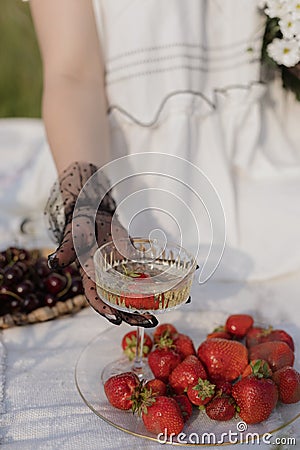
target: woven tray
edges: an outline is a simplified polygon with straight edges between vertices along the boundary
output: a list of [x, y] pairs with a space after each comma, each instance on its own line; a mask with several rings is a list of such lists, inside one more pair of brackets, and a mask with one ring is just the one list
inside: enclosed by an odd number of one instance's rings
[[83, 308], [89, 305], [84, 295], [79, 295], [63, 302], [57, 302], [55, 306], [51, 307], [47, 306], [41, 307], [27, 314], [22, 313], [12, 314], [7, 314], [3, 316], [0, 316], [0, 329], [5, 329], [10, 328], [16, 326], [26, 325], [43, 322], [55, 319], [68, 314], [75, 314]]

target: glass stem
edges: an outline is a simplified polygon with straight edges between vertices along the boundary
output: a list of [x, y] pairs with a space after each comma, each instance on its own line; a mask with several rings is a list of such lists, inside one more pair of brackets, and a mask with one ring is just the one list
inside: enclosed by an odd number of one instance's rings
[[133, 365], [133, 370], [137, 375], [142, 376], [142, 370], [144, 366], [143, 359], [143, 353], [144, 333], [144, 328], [138, 326], [136, 329], [136, 340], [137, 338], [136, 347], [136, 353]]

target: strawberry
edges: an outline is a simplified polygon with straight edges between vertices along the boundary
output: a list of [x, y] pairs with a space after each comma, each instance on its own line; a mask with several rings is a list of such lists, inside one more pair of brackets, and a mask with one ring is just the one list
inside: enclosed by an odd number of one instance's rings
[[277, 341], [273, 341], [269, 342], [265, 342], [254, 346], [249, 349], [249, 360], [260, 359], [266, 360], [270, 367], [273, 372], [278, 370], [283, 367], [288, 366], [293, 366], [294, 360], [294, 354], [290, 347], [284, 342]]
[[[131, 295], [127, 293], [120, 296], [120, 300], [119, 303], [124, 305], [128, 308], [138, 310], [155, 310], [160, 308], [163, 303], [163, 294], [153, 295], [155, 294], [148, 295], [140, 294], [136, 293]], [[124, 265], [124, 274], [127, 276], [136, 280], [146, 280], [151, 278], [149, 274], [144, 272], [139, 272], [129, 271]], [[134, 290], [135, 286], [131, 288]]]
[[196, 354], [196, 351], [192, 340], [189, 336], [185, 334], [180, 333], [174, 338], [173, 336], [173, 343], [177, 352], [181, 355], [182, 359], [183, 359], [187, 356]]
[[245, 314], [233, 314], [235, 315], [230, 315], [227, 319], [225, 326], [226, 331], [231, 334], [235, 337], [239, 339], [243, 338], [252, 326], [254, 322], [252, 316]]
[[227, 339], [232, 339], [232, 335], [227, 332], [224, 327], [217, 327], [213, 332], [209, 333], [206, 337], [206, 339], [218, 338]]
[[224, 394], [231, 395], [232, 389], [232, 383], [228, 381], [220, 380], [219, 380], [215, 382], [216, 388], [216, 392], [219, 396], [220, 395]]
[[158, 295], [150, 295], [138, 294], [136, 293], [132, 295], [130, 294], [124, 294], [120, 296], [120, 305], [125, 304], [126, 307], [130, 309], [139, 310], [156, 310], [160, 308], [160, 302], [161, 304], [160, 296]]
[[246, 345], [248, 349], [253, 346], [258, 344], [261, 343], [261, 339], [262, 335], [263, 334], [265, 329], [261, 327], [253, 327], [247, 332], [246, 337]]
[[163, 396], [159, 396], [155, 398], [153, 403], [149, 406], [143, 407], [142, 412], [142, 419], [144, 424], [148, 431], [152, 432], [156, 435], [160, 433], [165, 433], [168, 435], [174, 434], [175, 435], [179, 434], [183, 430], [184, 424], [183, 417], [179, 406], [175, 399], [170, 397]]
[[201, 344], [198, 349], [197, 352], [199, 358], [203, 363], [207, 371], [209, 377], [215, 382], [219, 380], [227, 381], [231, 381], [237, 378], [244, 370], [248, 363], [248, 351], [244, 345], [237, 341], [215, 338], [212, 339], [208, 339]]
[[148, 362], [149, 366], [152, 371], [154, 376], [159, 379], [166, 383], [168, 382], [169, 376], [170, 374], [181, 361], [181, 357], [176, 351], [171, 348], [166, 347], [164, 348], [157, 348], [150, 352], [148, 358]]
[[259, 379], [254, 376], [250, 376], [240, 380], [232, 386], [232, 395], [238, 405], [240, 418], [248, 424], [252, 424], [262, 422], [268, 418], [275, 407], [278, 399], [278, 392], [276, 384], [270, 379], [263, 378]]
[[295, 349], [294, 342], [292, 338], [286, 331], [278, 329], [274, 329], [263, 338], [263, 342], [276, 341], [281, 341], [287, 343], [293, 352]]
[[173, 397], [174, 399], [178, 404], [180, 408], [183, 418], [184, 422], [186, 423], [190, 418], [191, 417], [193, 408], [192, 409], [192, 404], [189, 399], [185, 394], [178, 394], [180, 395], [176, 395]]
[[[136, 350], [137, 338], [136, 340], [137, 334], [136, 330], [132, 331], [131, 331], [124, 335], [124, 336], [121, 343], [124, 353], [128, 356], [129, 360], [133, 360], [135, 356]], [[152, 340], [148, 334], [144, 332], [143, 351], [143, 356], [146, 357], [151, 350], [153, 345]]]
[[244, 378], [250, 375], [254, 375], [259, 378], [268, 378], [272, 376], [272, 371], [269, 365], [265, 360], [257, 359], [250, 361], [250, 362], [246, 367], [241, 376]]
[[167, 391], [167, 385], [162, 381], [156, 378], [155, 378], [146, 382], [145, 387], [149, 390], [151, 389], [152, 394], [158, 396], [162, 396], [166, 395]]
[[248, 348], [259, 343], [275, 341], [280, 341], [284, 342], [288, 344], [293, 352], [295, 348], [293, 338], [284, 330], [278, 329], [274, 329], [271, 327], [267, 328], [253, 328], [254, 331], [249, 331], [246, 338], [246, 344]]
[[187, 390], [187, 394], [190, 401], [195, 405], [200, 407], [208, 403], [213, 397], [215, 393], [215, 385], [209, 382], [209, 380], [203, 380], [199, 378], [196, 384], [190, 385], [188, 386]]
[[110, 404], [116, 408], [124, 410], [129, 410], [132, 406], [132, 396], [138, 387], [140, 383], [138, 377], [134, 373], [130, 372], [126, 372], [121, 374], [115, 375], [111, 377], [105, 382], [104, 387], [105, 393], [107, 397]]
[[199, 378], [206, 379], [207, 375], [203, 365], [195, 355], [189, 355], [172, 371], [169, 377], [169, 384], [176, 394], [182, 394], [189, 385], [196, 383]]
[[153, 336], [154, 343], [156, 343], [161, 339], [159, 338], [163, 337], [171, 338], [178, 334], [177, 329], [172, 324], [168, 323], [164, 323], [157, 326], [154, 331]]
[[124, 273], [124, 275], [125, 275], [131, 278], [138, 279], [148, 279], [151, 277], [149, 273], [145, 272], [141, 272], [135, 271], [129, 269], [124, 265], [122, 265]]
[[149, 279], [150, 277], [151, 276], [147, 273], [143, 272], [142, 273], [138, 272], [133, 272], [135, 273], [129, 275], [132, 277], [142, 279]]
[[288, 366], [280, 369], [273, 374], [273, 380], [278, 387], [279, 393], [279, 400], [283, 403], [287, 404], [296, 403], [300, 400], [300, 373], [293, 368]]
[[236, 409], [235, 411], [235, 406], [233, 398], [226, 395], [222, 396], [218, 396], [212, 399], [205, 407], [206, 413], [210, 419], [220, 421], [227, 421], [232, 419], [235, 415]]

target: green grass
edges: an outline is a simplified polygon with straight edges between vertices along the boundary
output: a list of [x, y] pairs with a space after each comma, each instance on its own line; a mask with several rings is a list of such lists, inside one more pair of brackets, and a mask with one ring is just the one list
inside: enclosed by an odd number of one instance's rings
[[1, 62], [0, 75], [0, 117], [41, 117], [42, 70], [40, 55], [33, 25], [30, 14], [30, 9], [28, 3], [24, 3], [20, 0], [1, 0], [0, 11], [0, 27], [1, 31], [0, 48]]

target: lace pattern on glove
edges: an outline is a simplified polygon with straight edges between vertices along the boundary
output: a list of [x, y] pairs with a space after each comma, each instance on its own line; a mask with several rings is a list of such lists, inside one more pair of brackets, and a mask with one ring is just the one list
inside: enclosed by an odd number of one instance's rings
[[109, 212], [112, 216], [116, 208], [115, 202], [109, 192], [109, 182], [104, 176], [102, 172], [97, 175], [98, 168], [94, 164], [83, 162], [74, 162], [67, 169], [63, 171], [61, 175], [52, 188], [49, 199], [46, 205], [45, 212], [46, 219], [48, 222], [48, 229], [51, 236], [56, 243], [61, 243], [66, 225], [71, 222], [74, 209], [78, 196], [86, 182], [93, 176], [93, 182], [86, 191], [80, 197], [80, 208], [88, 207], [99, 199], [103, 198], [98, 210]]

